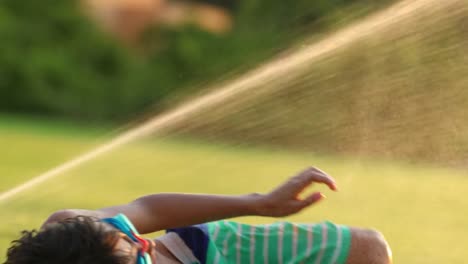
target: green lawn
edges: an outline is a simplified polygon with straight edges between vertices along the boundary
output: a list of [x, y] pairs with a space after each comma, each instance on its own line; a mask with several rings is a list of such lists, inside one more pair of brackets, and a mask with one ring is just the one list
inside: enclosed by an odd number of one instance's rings
[[[194, 192], [230, 194], [267, 191], [290, 175], [310, 165], [315, 165], [334, 175], [339, 184], [340, 192], [332, 194], [321, 186], [329, 198], [315, 207], [289, 219], [302, 222], [314, 222], [326, 219], [344, 224], [377, 228], [385, 234], [393, 249], [395, 263], [421, 264], [464, 263], [468, 255], [466, 250], [468, 223], [466, 212], [468, 201], [464, 198], [468, 184], [468, 172], [461, 170], [441, 168], [428, 165], [413, 165], [395, 162], [347, 157], [337, 157], [262, 148], [251, 149], [207, 144], [186, 140], [155, 139], [136, 142], [120, 148], [74, 170], [63, 174], [0, 204], [2, 215], [2, 224], [0, 228], [0, 251], [5, 252], [9, 242], [23, 229], [37, 228], [45, 217], [55, 210], [68, 207], [95, 208], [128, 201], [140, 195], [155, 192]], [[57, 165], [105, 141], [111, 135], [103, 130], [96, 130], [46, 122], [23, 121], [0, 116], [0, 191], [4, 191]], [[276, 220], [250, 217], [238, 220], [249, 222], [268, 222]]]

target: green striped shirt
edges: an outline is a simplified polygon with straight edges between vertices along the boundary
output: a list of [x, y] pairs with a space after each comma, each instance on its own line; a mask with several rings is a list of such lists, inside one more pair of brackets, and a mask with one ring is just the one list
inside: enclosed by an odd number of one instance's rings
[[286, 264], [301, 263], [324, 264], [345, 264], [350, 246], [351, 235], [348, 227], [334, 224], [330, 222], [323, 222], [315, 224], [298, 224], [286, 222], [279, 222], [267, 225], [250, 225], [227, 221], [218, 221], [207, 224], [209, 239], [206, 258], [206, 263], [227, 264], [245, 264], [249, 263], [254, 264], [264, 264], [271, 263]]

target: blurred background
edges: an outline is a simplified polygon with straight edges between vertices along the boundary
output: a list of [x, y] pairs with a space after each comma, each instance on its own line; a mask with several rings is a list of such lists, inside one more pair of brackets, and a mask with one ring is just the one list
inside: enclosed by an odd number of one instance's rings
[[[170, 191], [232, 194], [267, 190], [306, 166], [316, 165], [335, 176], [342, 187], [341, 193], [331, 195], [325, 205], [290, 219], [296, 221], [317, 221], [328, 219], [350, 225], [375, 227], [384, 232], [392, 245], [396, 263], [463, 263], [468, 256], [468, 221], [464, 213], [468, 205], [464, 195], [468, 181], [468, 4], [465, 0], [405, 0], [298, 0], [289, 2], [273, 0], [127, 0], [24, 1], [3, 0], [0, 6], [0, 194], [107, 142], [121, 133], [203, 96], [223, 89], [233, 83], [247, 91], [200, 110], [142, 138], [138, 137], [126, 144], [30, 189], [0, 201], [1, 216], [6, 221], [0, 229], [0, 248], [3, 253], [22, 229], [37, 228], [48, 214], [63, 207], [97, 208], [127, 201], [145, 193]], [[272, 62], [277, 66], [267, 78], [248, 83]], [[241, 218], [248, 222], [275, 221], [253, 218]], [[329, 49], [320, 56], [306, 55], [322, 49]]]

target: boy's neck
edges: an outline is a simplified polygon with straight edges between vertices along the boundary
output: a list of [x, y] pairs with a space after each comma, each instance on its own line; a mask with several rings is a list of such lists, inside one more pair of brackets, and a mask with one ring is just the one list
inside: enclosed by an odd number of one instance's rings
[[154, 241], [155, 243], [155, 256], [158, 263], [163, 264], [180, 264], [181, 262], [168, 250], [164, 244], [159, 241], [155, 239]]

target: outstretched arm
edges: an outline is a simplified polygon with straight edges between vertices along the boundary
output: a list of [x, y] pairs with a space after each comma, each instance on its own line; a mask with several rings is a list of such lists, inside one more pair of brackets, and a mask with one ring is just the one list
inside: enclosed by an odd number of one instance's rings
[[309, 168], [292, 177], [287, 181], [269, 193], [265, 194], [252, 194], [237, 196], [194, 194], [183, 194], [169, 193], [155, 194], [142, 197], [126, 205], [114, 206], [93, 211], [72, 209], [55, 212], [44, 224], [79, 215], [93, 216], [99, 218], [111, 217], [119, 213], [125, 214], [132, 222], [140, 233], [148, 233], [169, 228], [185, 226], [227, 218], [252, 215], [281, 217], [296, 213], [322, 199], [323, 195], [318, 192], [312, 193], [301, 200], [298, 195], [308, 186], [315, 182], [326, 184], [332, 191], [337, 189], [335, 182], [329, 175], [316, 168]]

